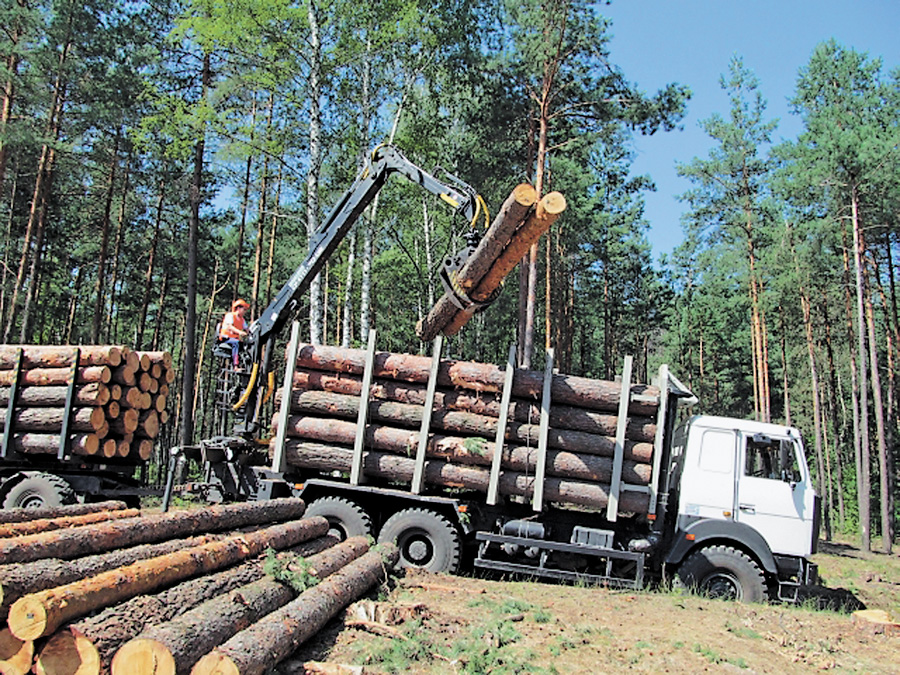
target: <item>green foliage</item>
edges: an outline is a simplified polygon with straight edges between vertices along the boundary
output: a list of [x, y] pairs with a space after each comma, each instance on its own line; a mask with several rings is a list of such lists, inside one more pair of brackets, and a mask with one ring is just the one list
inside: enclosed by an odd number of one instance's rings
[[309, 562], [301, 556], [291, 556], [287, 554], [279, 554], [272, 548], [266, 550], [266, 559], [264, 563], [264, 571], [266, 575], [290, 587], [299, 594], [317, 585], [320, 580], [315, 575]]

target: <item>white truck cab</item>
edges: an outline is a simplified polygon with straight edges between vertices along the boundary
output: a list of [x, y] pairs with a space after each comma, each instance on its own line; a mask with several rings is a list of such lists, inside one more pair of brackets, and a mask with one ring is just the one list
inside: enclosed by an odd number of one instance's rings
[[675, 564], [680, 584], [700, 586], [711, 594], [731, 595], [755, 600], [760, 593], [775, 593], [785, 599], [793, 599], [799, 586], [815, 582], [815, 567], [806, 558], [816, 550], [819, 521], [819, 503], [810, 476], [799, 431], [792, 427], [712, 416], [695, 416], [676, 430], [673, 438], [670, 483], [677, 500], [676, 525], [668, 563]]

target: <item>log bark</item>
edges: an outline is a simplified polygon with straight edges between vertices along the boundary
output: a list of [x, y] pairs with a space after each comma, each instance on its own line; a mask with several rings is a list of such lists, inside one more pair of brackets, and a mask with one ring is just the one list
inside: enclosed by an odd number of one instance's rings
[[[353, 451], [349, 448], [291, 439], [284, 445], [288, 464], [320, 471], [350, 471]], [[608, 485], [550, 476], [545, 479], [544, 498], [552, 502], [578, 505], [598, 509], [606, 508], [608, 500]], [[428, 460], [425, 464], [425, 482], [433, 485], [487, 492], [491, 472], [484, 468], [454, 464], [439, 460]], [[363, 473], [368, 476], [396, 482], [410, 482], [414, 474], [415, 459], [376, 451], [364, 452]], [[529, 498], [533, 496], [534, 476], [515, 471], [502, 471], [500, 478], [500, 494]], [[619, 497], [619, 513], [647, 513], [648, 499], [646, 494], [623, 490]]]
[[[36, 368], [28, 370], [23, 370], [20, 375], [20, 383], [34, 386], [67, 385], [69, 376], [71, 372], [71, 368]], [[76, 368], [76, 384], [84, 384], [96, 382], [106, 384], [110, 382], [112, 375], [112, 369], [108, 366], [90, 366]], [[15, 378], [13, 370], [0, 370], [0, 386], [11, 386]]]
[[110, 500], [101, 502], [65, 505], [57, 507], [47, 507], [36, 509], [15, 508], [11, 509], [0, 509], [0, 524], [15, 523], [48, 518], [52, 518], [126, 509], [127, 505], [122, 501]]
[[[63, 422], [65, 413], [65, 408], [20, 408], [15, 410], [11, 427], [17, 431], [60, 431]], [[106, 421], [106, 415], [103, 408], [96, 407], [74, 408], [69, 428], [74, 431], [87, 432], [93, 432], [101, 429]], [[7, 426], [7, 408], [0, 408], [0, 428], [5, 430]]]
[[384, 545], [360, 558], [318, 585], [306, 591], [281, 609], [268, 615], [248, 628], [240, 632], [199, 660], [192, 671], [193, 675], [257, 675], [269, 671], [293, 652], [297, 647], [320, 631], [337, 613], [383, 581], [388, 570], [396, 564], [399, 558], [399, 551], [394, 545]]
[[203, 509], [178, 511], [145, 516], [140, 518], [94, 524], [75, 529], [31, 535], [8, 540], [0, 540], [0, 559], [7, 563], [28, 562], [45, 558], [58, 558], [73, 559], [85, 555], [146, 543], [218, 530], [231, 529], [301, 517], [306, 506], [301, 499], [291, 498], [213, 506]]
[[[17, 452], [23, 454], [55, 454], [59, 451], [60, 436], [52, 434], [26, 433], [15, 433], [11, 440], [11, 446]], [[68, 450], [72, 455], [85, 456], [94, 456], [100, 452], [101, 435], [102, 430], [89, 434], [75, 434], [69, 438]]]
[[284, 549], [326, 533], [329, 525], [324, 518], [315, 516], [309, 518], [238, 535], [214, 542], [137, 562], [75, 582], [27, 595], [17, 600], [10, 608], [7, 621], [12, 633], [21, 639], [37, 639], [51, 634], [63, 624], [88, 613], [202, 573], [209, 573], [259, 554], [267, 548]]
[[20, 536], [72, 527], [76, 527], [93, 523], [140, 516], [140, 509], [125, 509], [105, 512], [100, 512], [46, 519], [37, 519], [25, 522], [4, 524], [0, 525], [0, 538]]
[[[23, 348], [23, 362], [22, 367], [26, 369], [41, 368], [66, 368], [72, 366], [74, 353], [74, 346], [67, 346], [7, 345], [0, 345], [0, 369], [10, 369], [15, 367], [18, 348]], [[79, 366], [118, 366], [123, 361], [122, 348], [118, 346], [91, 345], [79, 347], [80, 353]]]
[[21, 640], [13, 635], [7, 626], [0, 630], [0, 674], [5, 675], [25, 675], [31, 671], [34, 652], [34, 643], [30, 640]]
[[[170, 621], [212, 598], [229, 592], [264, 577], [265, 558], [260, 557], [224, 571], [181, 582], [171, 588], [152, 595], [143, 595], [107, 608], [95, 615], [68, 625], [53, 635], [40, 652], [35, 662], [36, 671], [51, 675], [75, 674], [80, 675], [96, 675], [109, 672], [112, 658], [118, 648], [150, 627]], [[340, 543], [337, 538], [327, 534], [277, 555], [281, 560], [312, 556]]]
[[[522, 222], [537, 199], [537, 195], [532, 185], [520, 184], [512, 192], [496, 215], [492, 224], [468, 259], [458, 271], [455, 280], [462, 292], [468, 294], [483, 278], [508, 244], [514, 232]], [[437, 335], [455, 315], [458, 309], [448, 293], [444, 293], [427, 315], [417, 323], [416, 332], [420, 339], [426, 342], [433, 340]]]
[[[149, 628], [134, 639], [124, 644], [113, 657], [111, 672], [115, 675], [142, 675], [147, 672], [156, 675], [186, 673], [199, 658], [244, 628], [293, 600], [298, 593], [281, 582], [268, 578], [264, 578], [207, 601], [169, 622]], [[369, 547], [367, 538], [357, 537], [311, 557], [309, 561], [311, 575], [322, 580], [365, 554]]]
[[[551, 385], [551, 399], [555, 403], [617, 413], [621, 389], [620, 383], [554, 373]], [[504, 369], [497, 365], [451, 360], [441, 361], [438, 376], [438, 385], [447, 388], [459, 388], [480, 392], [501, 393], [505, 379]], [[365, 363], [365, 351], [360, 349], [346, 349], [321, 345], [302, 345], [298, 353], [297, 366], [315, 370], [362, 375]], [[431, 368], [431, 357], [385, 352], [375, 352], [373, 376], [379, 378], [427, 384]], [[542, 394], [543, 372], [517, 369], [514, 376], [512, 393], [515, 397], [539, 401]], [[632, 384], [630, 391], [632, 396], [642, 396], [640, 400], [631, 400], [628, 409], [631, 415], [655, 415], [660, 392], [657, 387], [644, 384]], [[648, 396], [653, 400], [642, 400]]]
[[[23, 387], [19, 390], [17, 404], [21, 406], [46, 407], [63, 406], [67, 400], [68, 387], [56, 385], [52, 386], [29, 386]], [[102, 406], [111, 401], [111, 394], [108, 385], [97, 382], [76, 387], [74, 403], [79, 406]], [[8, 406], [10, 387], [0, 387], [0, 406]]]

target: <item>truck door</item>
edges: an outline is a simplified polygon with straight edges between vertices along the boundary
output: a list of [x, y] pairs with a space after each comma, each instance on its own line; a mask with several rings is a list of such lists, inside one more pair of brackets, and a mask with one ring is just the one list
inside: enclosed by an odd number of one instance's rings
[[738, 480], [738, 497], [737, 520], [751, 526], [766, 539], [773, 553], [802, 556], [811, 553], [815, 492], [811, 486], [807, 468], [801, 454], [802, 448], [799, 442], [790, 438], [777, 438], [762, 434], [742, 434], [742, 473]]

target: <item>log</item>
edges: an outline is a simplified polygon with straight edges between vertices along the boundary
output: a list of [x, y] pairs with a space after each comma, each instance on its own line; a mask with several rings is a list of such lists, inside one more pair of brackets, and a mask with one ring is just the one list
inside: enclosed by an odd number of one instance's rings
[[199, 546], [136, 562], [130, 565], [101, 573], [89, 578], [24, 596], [13, 603], [9, 610], [7, 622], [13, 634], [18, 638], [35, 640], [51, 634], [63, 624], [88, 613], [194, 576], [223, 568], [259, 554], [267, 548], [284, 549], [326, 533], [329, 526], [323, 517], [315, 517], [273, 526], [253, 532], [244, 533]]
[[[60, 436], [52, 434], [24, 433], [14, 433], [11, 442], [11, 447], [17, 452], [23, 454], [55, 454], [59, 451]], [[70, 437], [69, 441], [68, 450], [72, 455], [85, 456], [97, 455], [100, 450], [101, 437], [99, 431], [91, 434], [76, 434]]]
[[118, 550], [107, 553], [87, 556], [72, 561], [55, 558], [48, 558], [26, 563], [0, 565], [0, 619], [5, 619], [9, 606], [15, 601], [29, 592], [35, 592], [62, 585], [141, 560], [171, 553], [178, 550], [197, 546], [222, 538], [222, 535], [202, 535], [185, 539], [175, 539], [155, 544], [146, 544]]
[[[621, 389], [620, 383], [554, 373], [551, 385], [551, 398], [555, 403], [617, 413]], [[497, 393], [502, 391], [506, 374], [500, 366], [446, 359], [442, 361], [438, 373], [438, 385], [447, 388], [460, 388], [472, 391]], [[318, 345], [301, 345], [298, 353], [297, 366], [315, 370], [362, 375], [365, 363], [365, 350]], [[373, 377], [426, 384], [430, 375], [431, 357], [377, 351], [374, 360]], [[512, 393], [514, 397], [539, 401], [542, 394], [543, 371], [517, 369], [514, 376]], [[633, 384], [630, 390], [632, 396], [653, 397], [654, 401], [632, 400], [628, 408], [630, 415], [655, 415], [660, 391], [657, 387], [644, 384]]]
[[121, 435], [125, 435], [135, 433], [139, 426], [140, 420], [140, 413], [137, 409], [131, 408], [122, 409], [120, 416], [109, 423], [110, 430]]
[[[68, 386], [52, 385], [54, 386], [29, 386], [23, 387], [19, 390], [17, 404], [24, 407], [45, 407], [64, 406], [67, 399]], [[76, 387], [75, 392], [74, 404], [78, 406], [104, 406], [111, 400], [111, 393], [108, 385], [97, 382], [94, 382]], [[10, 387], [0, 387], [0, 406], [8, 406]]]
[[25, 522], [4, 524], [0, 525], [0, 538], [26, 535], [72, 527], [76, 527], [93, 523], [124, 518], [136, 517], [140, 515], [140, 509], [125, 509], [105, 512], [98, 512], [47, 519], [37, 519]]
[[11, 509], [0, 509], [0, 524], [24, 522], [32, 520], [80, 515], [83, 514], [127, 509], [126, 503], [118, 500], [111, 500], [103, 502], [83, 503], [53, 507], [44, 507], [36, 509], [15, 508]]
[[111, 522], [93, 524], [76, 529], [36, 534], [0, 541], [0, 559], [7, 563], [28, 562], [45, 558], [63, 558], [70, 559], [123, 547], [218, 530], [231, 529], [301, 517], [305, 508], [304, 502], [296, 497], [258, 502], [248, 502], [213, 506], [202, 509], [176, 511]]
[[[0, 345], [0, 369], [9, 369], [14, 368], [19, 347], [23, 348], [23, 362], [22, 367], [26, 369], [43, 368], [69, 368], [73, 363], [73, 359], [75, 346], [49, 345], [45, 346], [29, 345]], [[122, 348], [117, 346], [91, 345], [79, 347], [79, 366], [118, 366], [122, 361]]]
[[139, 416], [139, 422], [134, 435], [146, 438], [155, 439], [158, 435], [160, 430], [159, 415], [155, 410], [147, 410], [141, 412]]
[[399, 558], [399, 551], [394, 545], [383, 545], [350, 564], [321, 583], [303, 593], [295, 600], [238, 633], [199, 660], [192, 671], [192, 675], [255, 675], [267, 672], [295, 651], [298, 646], [315, 635], [340, 611], [384, 580], [388, 570], [396, 564]]
[[[199, 658], [244, 628], [293, 600], [297, 594], [292, 588], [274, 579], [264, 578], [205, 602], [169, 622], [149, 628], [120, 648], [113, 657], [111, 672], [115, 675], [142, 675], [146, 673], [156, 675], [186, 673]], [[310, 574], [319, 579], [327, 577], [365, 554], [369, 547], [367, 538], [357, 537], [309, 558]]]
[[[65, 408], [39, 408], [17, 408], [13, 414], [12, 428], [17, 431], [60, 431], [65, 415]], [[69, 429], [74, 431], [91, 432], [101, 429], [106, 421], [106, 415], [103, 408], [94, 407], [73, 408]], [[5, 430], [7, 426], [7, 408], [0, 408], [0, 428]]]
[[[353, 451], [349, 448], [291, 439], [284, 444], [287, 462], [295, 466], [321, 471], [350, 471]], [[544, 498], [552, 502], [573, 504], [596, 509], [604, 509], [608, 501], [608, 487], [592, 482], [550, 476], [545, 479]], [[490, 471], [484, 468], [454, 464], [439, 460], [427, 460], [425, 464], [425, 482], [432, 485], [486, 492], [489, 485]], [[415, 459], [376, 451], [364, 452], [363, 471], [365, 475], [396, 482], [411, 482], [415, 467]], [[533, 494], [534, 476], [514, 471], [502, 471], [500, 478], [500, 494], [530, 498]], [[649, 499], [646, 494], [625, 490], [619, 497], [619, 513], [647, 513]]]
[[[473, 252], [456, 274], [456, 282], [462, 292], [468, 294], [471, 289], [475, 288], [508, 244], [515, 230], [522, 222], [537, 199], [533, 186], [526, 184], [520, 184], [513, 190], [496, 215], [490, 227]], [[416, 332], [420, 339], [426, 342], [432, 341], [457, 312], [457, 307], [449, 294], [444, 293], [426, 316], [417, 323]]]
[[[209, 599], [229, 592], [263, 577], [265, 558], [257, 558], [223, 571], [188, 580], [155, 594], [138, 596], [119, 604], [107, 608], [95, 615], [70, 624], [51, 636], [35, 661], [35, 671], [47, 675], [95, 675], [101, 672], [108, 672], [114, 652], [126, 642], [136, 637], [146, 629], [172, 620]], [[327, 534], [277, 555], [281, 559], [312, 556], [339, 543], [337, 538]]]
[[123, 386], [135, 386], [137, 381], [137, 367], [133, 368], [127, 365], [116, 368], [112, 371], [111, 376], [112, 381]]
[[171, 368], [173, 364], [173, 361], [171, 353], [167, 351], [148, 351], [139, 353], [144, 354], [149, 358], [151, 363], [160, 364], [166, 368]]
[[25, 675], [31, 671], [34, 649], [34, 643], [30, 640], [21, 640], [12, 634], [7, 626], [0, 630], [0, 674], [5, 675]]
[[[20, 384], [36, 386], [61, 385], [67, 385], [71, 372], [71, 368], [37, 368], [28, 370], [23, 370], [20, 375]], [[113, 373], [109, 366], [89, 366], [76, 368], [76, 384], [84, 384], [96, 382], [106, 384], [110, 382]], [[15, 379], [13, 370], [0, 370], [0, 386], [11, 386]]]
[[[489, 299], [500, 286], [505, 278], [526, 254], [533, 244], [549, 229], [566, 207], [566, 200], [560, 192], [551, 192], [544, 196], [538, 203], [537, 207], [515, 235], [496, 262], [468, 295], [477, 302], [483, 302]], [[473, 315], [472, 311], [457, 310], [453, 318], [448, 322], [443, 331], [445, 335], [451, 336], [457, 333]]]

